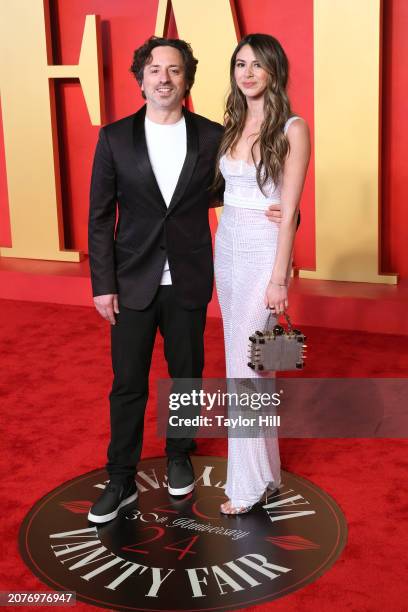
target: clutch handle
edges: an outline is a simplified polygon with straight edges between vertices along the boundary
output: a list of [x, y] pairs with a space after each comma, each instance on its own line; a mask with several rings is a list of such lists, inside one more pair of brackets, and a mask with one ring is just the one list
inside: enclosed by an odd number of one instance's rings
[[285, 317], [289, 333], [292, 333], [293, 329], [293, 327], [289, 316], [287, 312], [285, 310], [283, 313], [275, 314], [273, 315], [270, 311], [267, 321], [266, 325], [265, 330], [269, 330], [270, 320], [271, 322], [271, 317], [274, 316], [276, 320], [276, 325], [277, 323], [278, 325], [280, 316], [282, 315]]

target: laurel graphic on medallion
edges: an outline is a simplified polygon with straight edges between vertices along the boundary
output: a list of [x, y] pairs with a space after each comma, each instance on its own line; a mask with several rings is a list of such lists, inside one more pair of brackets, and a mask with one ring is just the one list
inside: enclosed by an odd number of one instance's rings
[[93, 502], [89, 501], [69, 501], [67, 502], [60, 502], [60, 505], [67, 510], [73, 513], [80, 514], [88, 514], [89, 510], [91, 507]]
[[273, 544], [287, 550], [308, 550], [313, 549], [320, 548], [320, 545], [307, 539], [297, 535], [288, 535], [286, 536], [268, 537], [267, 540]]

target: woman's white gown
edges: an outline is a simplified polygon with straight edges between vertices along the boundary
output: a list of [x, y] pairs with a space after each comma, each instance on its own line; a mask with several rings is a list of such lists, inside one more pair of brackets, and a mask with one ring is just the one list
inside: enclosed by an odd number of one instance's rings
[[[248, 338], [256, 330], [265, 328], [269, 313], [264, 304], [264, 296], [274, 265], [279, 227], [265, 216], [265, 211], [270, 203], [280, 203], [280, 186], [271, 182], [265, 186], [263, 195], [256, 182], [256, 167], [240, 160], [233, 160], [223, 155], [220, 161], [220, 168], [225, 180], [224, 206], [216, 233], [215, 246], [215, 273], [217, 292], [223, 320], [227, 379], [265, 379], [266, 375], [255, 372], [247, 365]], [[281, 484], [279, 447], [277, 434], [248, 438], [228, 437], [228, 456], [227, 479], [225, 491], [234, 507], [248, 506], [258, 501], [268, 486], [273, 489]], [[274, 393], [274, 375], [268, 374], [270, 385], [267, 392]], [[285, 133], [291, 122], [297, 118], [292, 116], [285, 125]]]

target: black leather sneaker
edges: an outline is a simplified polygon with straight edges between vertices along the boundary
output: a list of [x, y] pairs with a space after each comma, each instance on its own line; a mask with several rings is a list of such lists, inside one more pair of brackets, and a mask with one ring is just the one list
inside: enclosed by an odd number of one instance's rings
[[194, 473], [191, 461], [188, 455], [184, 457], [177, 457], [172, 459], [168, 459], [167, 471], [168, 479], [168, 492], [172, 495], [178, 496], [179, 495], [185, 495], [191, 492], [194, 488]]
[[138, 494], [136, 484], [133, 478], [126, 480], [113, 482], [109, 482], [104, 491], [95, 504], [91, 508], [88, 515], [88, 520], [94, 523], [104, 523], [116, 518], [121, 508], [137, 499]]

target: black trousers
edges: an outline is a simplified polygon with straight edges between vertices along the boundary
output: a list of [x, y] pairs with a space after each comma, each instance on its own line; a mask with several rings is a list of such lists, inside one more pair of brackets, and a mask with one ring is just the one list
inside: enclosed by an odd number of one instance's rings
[[[108, 450], [107, 470], [111, 478], [122, 478], [134, 475], [141, 453], [143, 437], [145, 409], [148, 397], [148, 380], [152, 354], [156, 334], [158, 328], [164, 340], [164, 352], [170, 378], [201, 378], [204, 365], [204, 350], [203, 339], [206, 317], [206, 308], [194, 310], [183, 310], [177, 303], [172, 285], [162, 285], [159, 289], [153, 301], [147, 309], [141, 311], [129, 309], [119, 304], [120, 313], [116, 317], [116, 324], [111, 329], [111, 349], [114, 378], [110, 398], [110, 410], [111, 438]], [[182, 456], [195, 449], [195, 441], [191, 438], [166, 438], [166, 453], [168, 457]]]

